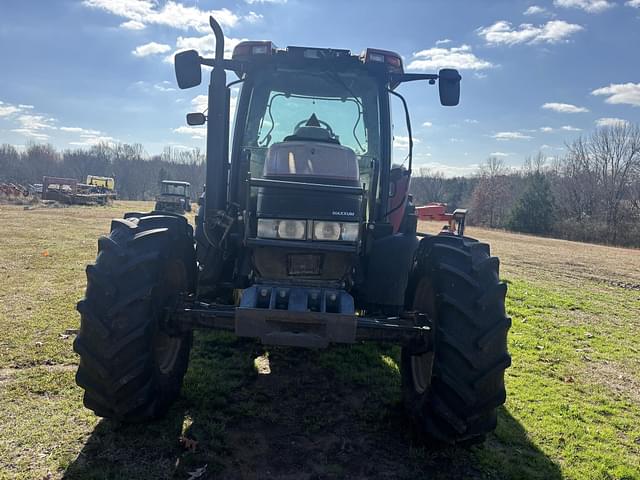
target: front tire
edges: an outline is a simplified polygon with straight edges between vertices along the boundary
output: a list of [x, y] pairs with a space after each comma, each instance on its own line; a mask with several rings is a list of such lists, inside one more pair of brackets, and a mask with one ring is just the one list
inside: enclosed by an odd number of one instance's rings
[[127, 422], [141, 422], [162, 416], [179, 394], [183, 378], [187, 368], [192, 340], [191, 333], [181, 334], [166, 331], [163, 324], [167, 309], [181, 294], [195, 291], [196, 268], [192, 229], [185, 219], [177, 216], [137, 214], [126, 219], [113, 221], [110, 234], [99, 239], [96, 264], [87, 266], [87, 288], [85, 298], [78, 303], [81, 320], [80, 331], [74, 343], [74, 350], [81, 356], [76, 378], [77, 384], [84, 389], [84, 405], [100, 416]]
[[409, 344], [402, 349], [401, 372], [405, 405], [416, 427], [425, 437], [428, 443], [444, 445], [477, 443], [496, 428], [497, 408], [505, 402], [504, 372], [511, 362], [507, 349], [507, 332], [511, 323], [505, 312], [506, 285], [499, 281], [499, 260], [489, 254], [489, 246], [472, 239], [446, 235], [424, 238], [418, 250], [410, 285], [409, 305], [415, 310], [427, 314], [433, 321], [435, 345], [431, 348], [420, 344]]

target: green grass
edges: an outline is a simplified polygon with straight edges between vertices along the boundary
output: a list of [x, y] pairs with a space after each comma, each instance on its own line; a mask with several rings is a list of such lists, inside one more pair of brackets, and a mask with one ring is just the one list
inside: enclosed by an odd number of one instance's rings
[[[148, 205], [117, 204], [111, 208], [26, 209], [1, 207], [3, 230], [0, 243], [0, 479], [69, 478], [77, 479], [188, 478], [190, 472], [207, 465], [207, 478], [414, 478], [640, 479], [640, 326], [640, 292], [582, 279], [557, 283], [530, 275], [510, 274], [507, 310], [513, 319], [509, 342], [513, 363], [507, 374], [508, 401], [500, 411], [498, 429], [484, 444], [470, 449], [427, 450], [418, 443], [403, 413], [399, 392], [399, 348], [375, 344], [336, 347], [323, 351], [269, 348], [227, 335], [198, 331], [182, 395], [165, 419], [146, 426], [126, 426], [99, 419], [82, 407], [82, 396], [73, 379], [77, 358], [70, 347], [79, 321], [74, 304], [82, 296], [85, 282], [84, 267], [95, 259], [97, 235], [107, 232], [110, 218]], [[271, 372], [263, 375], [256, 372], [255, 358], [267, 355]], [[181, 435], [198, 442], [194, 452], [180, 444]]]

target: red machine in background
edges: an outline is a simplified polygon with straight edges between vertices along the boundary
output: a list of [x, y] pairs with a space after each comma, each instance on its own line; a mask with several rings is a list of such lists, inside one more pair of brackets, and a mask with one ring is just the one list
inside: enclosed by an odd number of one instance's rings
[[415, 209], [419, 221], [445, 221], [449, 223], [443, 227], [443, 231], [447, 231], [452, 234], [459, 236], [463, 236], [465, 224], [465, 219], [467, 211], [466, 209], [457, 209], [452, 213], [447, 213], [446, 210], [447, 204], [441, 203], [431, 203], [424, 206], [416, 207]]

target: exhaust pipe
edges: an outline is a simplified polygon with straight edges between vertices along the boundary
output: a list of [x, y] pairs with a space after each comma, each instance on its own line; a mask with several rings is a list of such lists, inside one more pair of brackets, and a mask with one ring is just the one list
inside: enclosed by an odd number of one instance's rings
[[[220, 213], [226, 211], [227, 207], [228, 182], [229, 142], [230, 91], [226, 85], [226, 72], [223, 66], [216, 66], [212, 69], [208, 91], [208, 110], [206, 156], [206, 193], [204, 218], [206, 230], [214, 234], [214, 228]], [[215, 63], [222, 62], [224, 58], [224, 37], [222, 29], [218, 22], [210, 16], [210, 25], [213, 31], [216, 43], [215, 50]], [[217, 243], [214, 235], [212, 243]]]

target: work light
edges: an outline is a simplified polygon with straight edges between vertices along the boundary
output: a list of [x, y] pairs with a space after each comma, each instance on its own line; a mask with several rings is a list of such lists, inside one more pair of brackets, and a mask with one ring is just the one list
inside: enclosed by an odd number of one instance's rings
[[315, 221], [313, 228], [313, 239], [321, 241], [343, 241], [354, 242], [357, 240], [359, 231], [359, 222], [342, 222], [320, 221]]
[[260, 238], [274, 238], [298, 240], [304, 240], [306, 237], [306, 220], [300, 220], [258, 219], [258, 223], [257, 236]]

